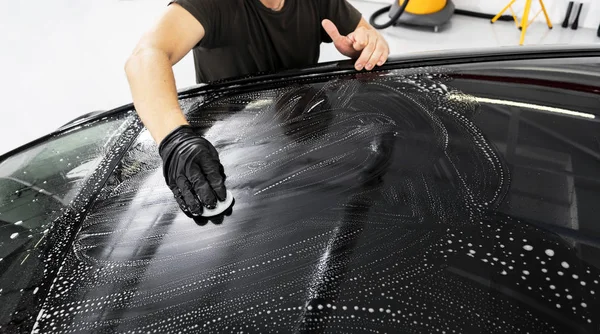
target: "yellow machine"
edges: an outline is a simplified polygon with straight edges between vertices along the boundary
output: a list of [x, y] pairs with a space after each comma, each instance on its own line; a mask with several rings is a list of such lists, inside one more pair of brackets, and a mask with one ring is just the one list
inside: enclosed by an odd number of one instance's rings
[[405, 11], [416, 15], [423, 15], [434, 14], [439, 12], [443, 10], [447, 5], [447, 0], [422, 1], [424, 0], [418, 1], [415, 0], [411, 1], [399, 0], [399, 6], [402, 6], [405, 1], [407, 4]]
[[[371, 25], [378, 29], [383, 29], [393, 25], [398, 25], [403, 24], [408, 25], [433, 27], [437, 33], [439, 27], [448, 22], [454, 13], [455, 9], [454, 5], [451, 0], [395, 0], [392, 4], [377, 11], [371, 16], [370, 21]], [[390, 20], [383, 24], [375, 23], [376, 18], [389, 11]]]
[[[384, 29], [393, 25], [424, 26], [433, 27], [435, 32], [443, 25], [450, 20], [453, 14], [462, 15], [490, 20], [492, 24], [497, 21], [514, 21], [517, 26], [521, 31], [520, 45], [523, 45], [527, 29], [531, 22], [543, 11], [549, 28], [552, 29], [552, 24], [542, 0], [525, 0], [525, 9], [522, 17], [519, 21], [511, 6], [519, 0], [511, 0], [508, 4], [497, 16], [465, 10], [456, 9], [451, 0], [394, 0], [392, 4], [377, 11], [371, 16], [370, 21], [371, 25], [378, 29]], [[539, 1], [541, 9], [529, 22], [529, 17], [531, 6], [533, 1]], [[388, 13], [390, 20], [382, 24], [378, 24], [375, 20], [384, 13]], [[503, 15], [507, 10], [511, 11], [512, 15]]]

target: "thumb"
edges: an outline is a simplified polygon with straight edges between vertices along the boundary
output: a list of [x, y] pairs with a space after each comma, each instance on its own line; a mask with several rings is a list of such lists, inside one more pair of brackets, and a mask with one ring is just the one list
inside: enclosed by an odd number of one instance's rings
[[334, 42], [343, 36], [341, 36], [337, 28], [334, 23], [330, 20], [329, 19], [325, 19], [322, 21], [322, 25], [324, 29]]

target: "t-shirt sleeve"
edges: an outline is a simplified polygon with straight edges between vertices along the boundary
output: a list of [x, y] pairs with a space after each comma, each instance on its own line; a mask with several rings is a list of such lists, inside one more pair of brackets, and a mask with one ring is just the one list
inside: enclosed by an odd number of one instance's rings
[[207, 48], [217, 47], [218, 46], [227, 40], [228, 27], [226, 25], [228, 18], [232, 15], [234, 8], [230, 8], [232, 3], [231, 1], [223, 0], [172, 0], [168, 4], [176, 3], [185, 9], [201, 23], [205, 31], [205, 35], [198, 45], [199, 46]]
[[[321, 14], [321, 19], [329, 19], [334, 23], [342, 35], [348, 35], [356, 29], [362, 17], [361, 13], [346, 0], [320, 0]], [[331, 39], [322, 27], [321, 30], [322, 41], [328, 43], [332, 42]]]

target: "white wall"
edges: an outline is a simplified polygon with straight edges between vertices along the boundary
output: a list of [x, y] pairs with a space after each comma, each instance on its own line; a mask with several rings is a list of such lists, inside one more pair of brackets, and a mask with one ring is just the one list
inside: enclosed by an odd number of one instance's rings
[[[132, 101], [124, 70], [124, 64], [140, 36], [160, 15], [167, 6], [168, 0], [149, 0], [133, 1], [111, 0], [58, 0], [6, 1], [0, 0], [0, 102], [0, 154], [17, 147], [51, 131], [80, 115], [96, 110], [108, 110]], [[186, 87], [195, 84], [192, 57], [187, 57], [174, 67], [178, 87]]]
[[[453, 0], [457, 8], [483, 12], [491, 14], [496, 14], [506, 6], [511, 1], [507, 0]], [[600, 0], [575, 0], [576, 3], [584, 3], [578, 26], [597, 29], [600, 24]], [[546, 8], [553, 23], [560, 25], [563, 21], [566, 14], [567, 7], [570, 0], [543, 0]], [[525, 0], [517, 0], [513, 7], [519, 18], [522, 14], [525, 6]], [[538, 12], [540, 8], [538, 0], [533, 0], [532, 11], [532, 15]], [[543, 12], [535, 19], [539, 22], [544, 20]], [[574, 12], [578, 7], [574, 5]], [[507, 14], [511, 14], [508, 10]]]

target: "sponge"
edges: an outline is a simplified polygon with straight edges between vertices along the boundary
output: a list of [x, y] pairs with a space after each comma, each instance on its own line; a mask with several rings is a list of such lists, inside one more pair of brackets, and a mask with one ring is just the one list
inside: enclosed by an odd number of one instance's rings
[[218, 215], [226, 211], [232, 205], [234, 198], [233, 199], [233, 195], [228, 189], [226, 192], [226, 197], [224, 201], [217, 201], [216, 207], [213, 209], [209, 209], [205, 207], [204, 206], [203, 211], [201, 215], [203, 217], [213, 217]]

